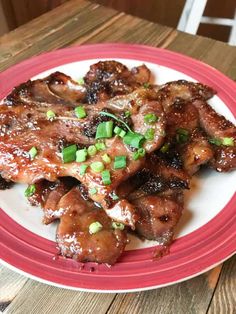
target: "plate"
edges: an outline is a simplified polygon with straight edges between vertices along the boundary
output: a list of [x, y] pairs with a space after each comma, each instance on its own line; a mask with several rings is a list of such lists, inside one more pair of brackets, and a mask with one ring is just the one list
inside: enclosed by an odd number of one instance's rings
[[[155, 260], [154, 255], [156, 243], [152, 241], [141, 241], [134, 237], [131, 238], [131, 243], [117, 264], [111, 267], [92, 263], [82, 264], [75, 261], [58, 256], [54, 240], [55, 236], [56, 224], [45, 226], [41, 223], [42, 211], [38, 208], [29, 206], [23, 195], [24, 185], [17, 185], [12, 189], [0, 192], [0, 257], [3, 264], [36, 280], [56, 286], [78, 290], [98, 292], [125, 292], [146, 290], [170, 285], [193, 277], [208, 270], [234, 254], [236, 250], [236, 195], [235, 190], [236, 172], [226, 173], [221, 174], [210, 170], [201, 172], [192, 181], [190, 191], [186, 192], [185, 197], [186, 208], [176, 231], [176, 238], [170, 249], [170, 253], [159, 260]], [[218, 112], [224, 115], [231, 121], [235, 123], [236, 109], [236, 88], [235, 83], [215, 69], [191, 58], [166, 50], [139, 45], [119, 44], [96, 44], [63, 49], [40, 55], [16, 65], [0, 74], [0, 99], [6, 96], [14, 86], [31, 78], [43, 77], [54, 71], [58, 70], [78, 79], [86, 73], [90, 64], [103, 59], [114, 59], [120, 61], [130, 67], [144, 63], [150, 68], [153, 74], [153, 81], [160, 84], [173, 80], [184, 79], [205, 83], [216, 89], [218, 93], [209, 102]]]

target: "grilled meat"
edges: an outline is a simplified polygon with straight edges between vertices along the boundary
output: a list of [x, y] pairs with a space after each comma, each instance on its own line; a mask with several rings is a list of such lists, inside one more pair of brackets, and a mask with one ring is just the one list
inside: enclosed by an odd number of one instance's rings
[[[114, 229], [112, 226], [112, 221], [103, 210], [97, 207], [90, 201], [86, 201], [81, 197], [80, 190], [76, 187], [62, 197], [58, 205], [58, 210], [63, 210], [63, 214], [60, 219], [56, 237], [59, 249], [63, 256], [70, 257], [78, 261], [83, 262], [91, 261], [90, 262], [106, 263], [113, 266], [124, 250], [127, 243], [126, 230]], [[91, 230], [91, 224], [98, 224], [101, 230]]]

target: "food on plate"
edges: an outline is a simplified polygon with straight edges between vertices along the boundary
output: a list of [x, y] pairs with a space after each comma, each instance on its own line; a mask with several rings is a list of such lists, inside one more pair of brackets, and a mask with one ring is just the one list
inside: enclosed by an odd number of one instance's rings
[[174, 230], [184, 210], [184, 190], [189, 189], [191, 177], [203, 167], [209, 167], [219, 171], [230, 171], [236, 169], [236, 127], [213, 109], [206, 101], [217, 93], [212, 88], [202, 84], [182, 80], [170, 82], [160, 86], [151, 83], [151, 71], [144, 64], [131, 69], [116, 61], [101, 61], [91, 66], [88, 72], [79, 83], [67, 75], [59, 72], [53, 73], [43, 79], [31, 80], [16, 87], [0, 104], [0, 189], [10, 188], [13, 183], [24, 183], [28, 184], [25, 194], [31, 204], [41, 207], [44, 213], [43, 224], [49, 224], [59, 219], [56, 240], [61, 255], [83, 262], [88, 261], [113, 265], [122, 254], [128, 241], [127, 233], [132, 232], [145, 239], [156, 240], [158, 245], [169, 246], [173, 240]]

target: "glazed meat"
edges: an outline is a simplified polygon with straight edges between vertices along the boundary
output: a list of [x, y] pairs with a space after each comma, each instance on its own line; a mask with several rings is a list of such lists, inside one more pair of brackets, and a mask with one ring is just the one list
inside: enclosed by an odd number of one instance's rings
[[117, 95], [122, 95], [130, 93], [135, 89], [150, 81], [150, 70], [144, 65], [139, 66], [134, 68], [130, 70], [124, 65], [116, 61], [101, 61], [90, 66], [89, 71], [84, 78], [86, 84], [87, 94], [86, 99], [89, 104], [94, 104], [108, 99]]
[[136, 232], [141, 236], [147, 239], [156, 241], [162, 245], [167, 245], [171, 243], [173, 235], [174, 228], [178, 222], [182, 214], [183, 208], [183, 193], [179, 191], [177, 192], [170, 191], [167, 196], [161, 194], [159, 195], [150, 195], [141, 197], [134, 200], [132, 202], [138, 210], [140, 217], [136, 225]]
[[207, 134], [208, 137], [213, 144], [212, 147], [214, 150], [214, 157], [212, 158], [211, 165], [218, 171], [222, 171], [227, 172], [236, 169], [236, 127], [229, 121], [222, 116], [215, 112], [213, 108], [204, 101], [200, 100], [197, 100], [192, 103], [197, 109], [199, 113], [200, 120], [200, 124]]
[[[0, 122], [2, 136], [0, 142], [0, 171], [3, 178], [16, 182], [32, 184], [41, 180], [55, 181], [58, 177], [69, 176], [74, 177], [83, 183], [88, 189], [95, 188], [100, 192], [90, 196], [93, 200], [102, 204], [110, 217], [133, 226], [137, 217], [134, 208], [124, 200], [120, 200], [114, 204], [111, 200], [110, 194], [119, 184], [137, 171], [142, 165], [144, 159], [133, 160], [133, 154], [134, 150], [124, 143], [123, 139], [117, 136], [104, 141], [105, 148], [89, 158], [89, 163], [82, 164], [89, 166], [85, 174], [81, 174], [80, 169], [81, 163], [77, 162], [63, 163], [61, 154], [64, 148], [73, 144], [76, 145], [76, 149], [81, 149], [95, 143], [95, 138], [86, 135], [87, 126], [96, 119], [100, 122], [110, 120], [116, 125], [117, 118], [113, 119], [116, 114], [121, 118], [123, 112], [129, 110], [130, 116], [130, 123], [133, 131], [144, 139], [144, 135], [150, 126], [144, 123], [144, 116], [150, 112], [159, 118], [152, 124], [153, 134], [153, 140], [144, 142], [144, 147], [147, 153], [159, 148], [164, 139], [165, 119], [162, 107], [157, 101], [153, 100], [152, 92], [142, 88], [131, 95], [119, 96], [112, 101], [99, 103], [94, 109], [89, 105], [83, 105], [87, 116], [79, 120], [74, 113], [78, 103], [75, 102], [76, 83], [66, 76], [56, 73], [44, 79], [29, 82], [16, 88], [3, 102], [0, 107], [1, 111]], [[100, 173], [92, 171], [89, 165], [101, 161], [104, 153], [108, 154], [113, 161], [116, 156], [125, 156], [127, 167], [114, 170], [113, 163], [106, 165], [106, 170], [110, 171], [111, 184], [104, 185]], [[32, 147], [37, 149], [37, 156], [33, 159], [29, 153]], [[55, 116], [52, 120], [47, 118], [47, 111], [52, 109]], [[62, 84], [56, 84], [58, 93], [54, 93], [53, 83], [57, 80]], [[66, 93], [65, 101], [59, 95], [59, 86], [62, 86], [61, 94]], [[81, 98], [81, 87], [78, 87], [78, 98]], [[112, 115], [108, 120], [104, 113]], [[72, 96], [70, 91], [73, 81]], [[64, 92], [67, 84], [68, 91]]]
[[[69, 257], [81, 262], [89, 262], [106, 263], [113, 266], [124, 250], [127, 243], [127, 238], [126, 231], [113, 227], [112, 221], [103, 210], [97, 207], [90, 201], [85, 201], [81, 196], [80, 191], [76, 186], [61, 199], [58, 205], [58, 210], [63, 210], [63, 214], [60, 219], [56, 237], [59, 249], [63, 256]], [[90, 225], [95, 223], [100, 227], [99, 230], [92, 230]]]
[[43, 221], [44, 224], [48, 224], [55, 220], [60, 218], [63, 213], [63, 209], [57, 207], [60, 200], [66, 193], [70, 191], [73, 186], [78, 185], [78, 181], [72, 178], [66, 177], [65, 178], [61, 178], [54, 182], [44, 180], [40, 181], [35, 184], [35, 191], [33, 195], [28, 198], [29, 202], [34, 206], [41, 206], [43, 210], [44, 214]]
[[184, 80], [179, 80], [177, 81], [168, 82], [162, 86], [161, 87], [158, 93], [158, 99], [162, 104], [166, 112], [168, 112], [169, 108], [174, 104], [178, 102], [186, 101], [190, 101], [196, 99], [203, 99], [207, 100], [214, 96], [216, 93], [211, 87], [204, 85], [200, 83], [189, 82]]

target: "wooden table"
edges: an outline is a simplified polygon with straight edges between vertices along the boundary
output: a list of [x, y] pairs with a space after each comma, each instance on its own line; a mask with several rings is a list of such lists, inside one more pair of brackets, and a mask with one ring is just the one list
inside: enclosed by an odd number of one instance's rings
[[[236, 81], [236, 48], [221, 42], [202, 37], [189, 35], [161, 25], [156, 24], [88, 2], [80, 0], [72, 0], [42, 16], [0, 38], [0, 70], [3, 70], [20, 61], [42, 52], [63, 47], [87, 43], [108, 42], [124, 42], [145, 44], [165, 48], [182, 53], [203, 61], [215, 67]], [[78, 292], [52, 287], [27, 278], [0, 266], [0, 309], [5, 313], [105, 313], [195, 313], [217, 313], [228, 314], [236, 312], [236, 257], [234, 256], [223, 264], [218, 266], [204, 274], [188, 281], [165, 288], [145, 292], [125, 294], [99, 294]]]

